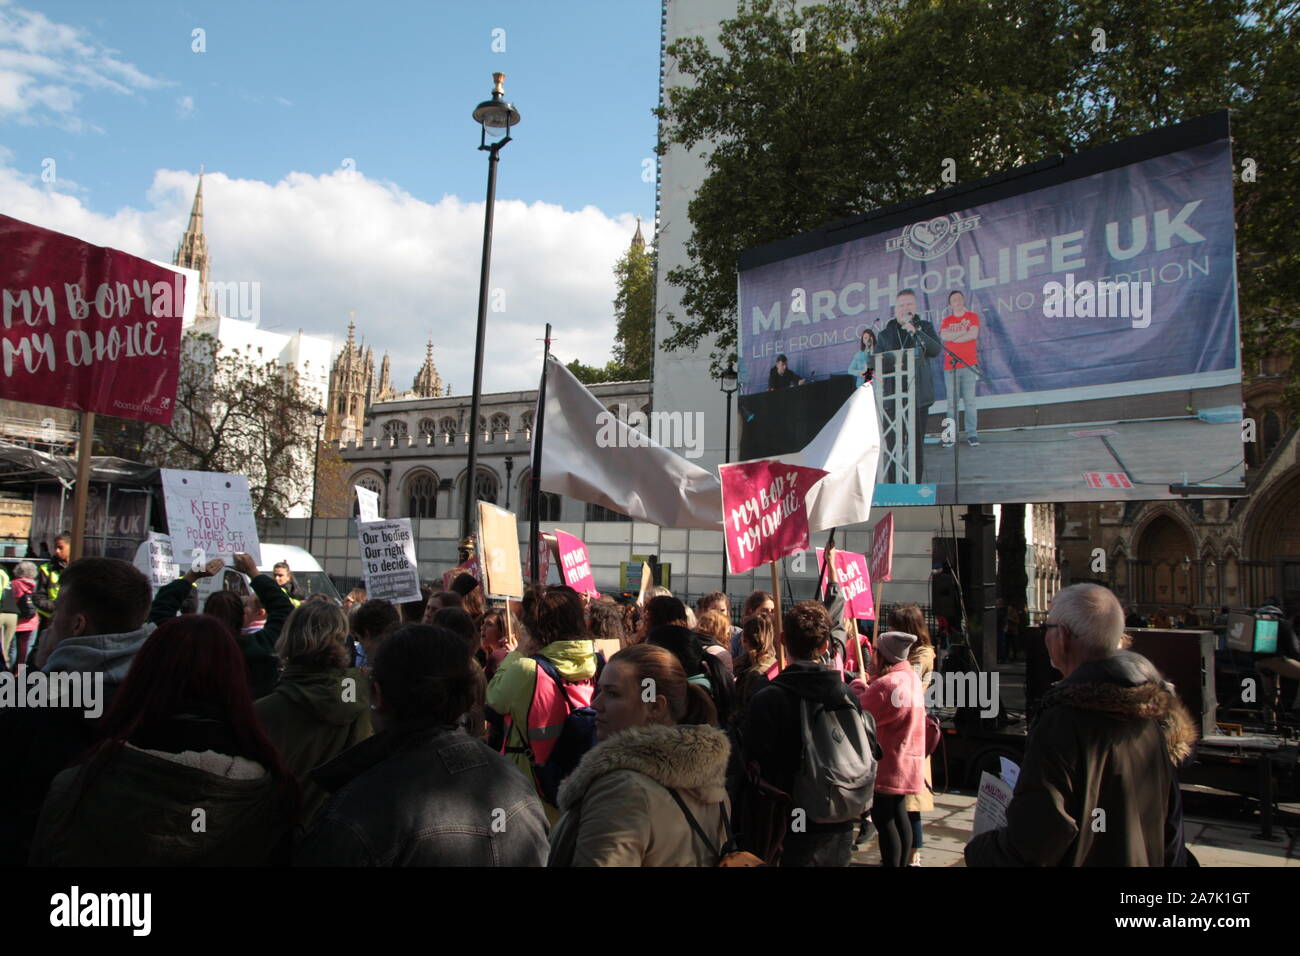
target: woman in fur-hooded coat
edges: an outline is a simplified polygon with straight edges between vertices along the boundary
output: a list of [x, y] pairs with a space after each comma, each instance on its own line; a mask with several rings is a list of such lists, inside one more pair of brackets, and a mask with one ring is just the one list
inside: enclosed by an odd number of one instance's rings
[[[717, 716], [705, 691], [687, 682], [684, 670], [667, 650], [642, 643], [619, 652], [605, 665], [593, 705], [596, 712], [598, 742], [563, 782], [557, 795], [561, 817], [551, 837], [549, 866], [714, 866], [728, 841], [725, 775], [730, 749], [728, 737], [713, 724]], [[644, 687], [654, 687], [653, 700], [645, 700]]]

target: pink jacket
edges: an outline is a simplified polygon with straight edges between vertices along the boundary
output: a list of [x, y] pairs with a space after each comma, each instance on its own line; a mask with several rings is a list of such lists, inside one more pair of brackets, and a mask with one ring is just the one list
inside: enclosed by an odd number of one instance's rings
[[[25, 596], [30, 597], [34, 592], [36, 585], [36, 580], [28, 578], [13, 578], [12, 583], [13, 593], [16, 601]], [[15, 631], [19, 633], [26, 633], [37, 630], [40, 620], [40, 614], [33, 614], [30, 618], [18, 620]]]
[[875, 785], [876, 792], [893, 795], [920, 793], [925, 787], [925, 710], [922, 684], [908, 662], [903, 661], [885, 671], [864, 687], [860, 681], [855, 681], [852, 686], [858, 694], [861, 706], [875, 717], [878, 742], [882, 750]]

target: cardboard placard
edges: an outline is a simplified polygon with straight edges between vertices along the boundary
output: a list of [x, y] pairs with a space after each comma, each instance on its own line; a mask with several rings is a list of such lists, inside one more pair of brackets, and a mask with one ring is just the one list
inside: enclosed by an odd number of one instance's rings
[[482, 585], [488, 598], [522, 598], [524, 591], [522, 570], [519, 553], [517, 519], [515, 514], [488, 502], [479, 501], [477, 505], [480, 555], [480, 564], [483, 570]]

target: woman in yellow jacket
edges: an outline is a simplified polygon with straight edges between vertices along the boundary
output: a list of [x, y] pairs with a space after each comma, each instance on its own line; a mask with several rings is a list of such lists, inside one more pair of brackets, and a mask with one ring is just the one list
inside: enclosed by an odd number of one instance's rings
[[[523, 621], [526, 631], [518, 647], [503, 660], [488, 685], [486, 695], [489, 722], [505, 719], [504, 754], [531, 780], [535, 781], [533, 764], [545, 762], [559, 737], [568, 709], [548, 675], [539, 678], [547, 683], [539, 688], [537, 655], [547, 659], [564, 682], [563, 691], [572, 707], [589, 705], [595, 690], [596, 656], [578, 594], [566, 585], [531, 590], [523, 600]], [[559, 815], [555, 807], [544, 804], [551, 824]]]

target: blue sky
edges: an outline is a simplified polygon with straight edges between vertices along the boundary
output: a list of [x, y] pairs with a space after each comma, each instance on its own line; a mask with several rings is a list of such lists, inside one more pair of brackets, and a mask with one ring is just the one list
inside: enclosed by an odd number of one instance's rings
[[[351, 310], [379, 347], [397, 351], [432, 334], [443, 379], [465, 379], [452, 367], [467, 361], [464, 292], [476, 288], [486, 163], [470, 113], [490, 92], [492, 71], [505, 72], [507, 96], [524, 115], [515, 139], [502, 153], [497, 231], [501, 277], [516, 304], [498, 324], [504, 336], [548, 319], [568, 323], [569, 355], [603, 362], [612, 336], [610, 267], [625, 247], [637, 216], [653, 218], [653, 159], [660, 9], [658, 0], [504, 0], [488, 5], [459, 2], [277, 2], [169, 3], [146, 1], [40, 3], [0, 0], [0, 211], [154, 258], [169, 258], [180, 234], [199, 163], [206, 163], [208, 228], [216, 279], [261, 281], [264, 325], [341, 335]], [[359, 271], [339, 287], [319, 278], [341, 269], [339, 253], [360, 231], [392, 268], [379, 268], [353, 253]], [[423, 356], [394, 355], [400, 385]], [[349, 193], [341, 175], [350, 159], [365, 189]], [[523, 387], [501, 365], [488, 387]], [[58, 173], [53, 183], [40, 178], [50, 158]], [[203, 29], [205, 52], [194, 52], [194, 29]], [[419, 257], [442, 258], [424, 275]], [[393, 290], [394, 276], [412, 280], [406, 290]]]

